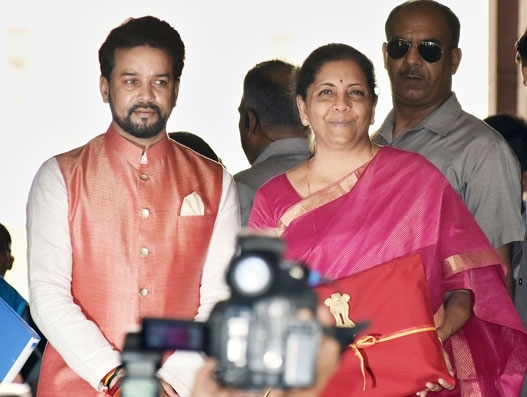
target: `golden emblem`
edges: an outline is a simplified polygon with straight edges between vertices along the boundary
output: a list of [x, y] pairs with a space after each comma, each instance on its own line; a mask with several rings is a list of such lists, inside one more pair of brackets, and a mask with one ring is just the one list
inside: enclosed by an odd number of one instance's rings
[[339, 292], [334, 293], [323, 302], [329, 309], [331, 313], [334, 317], [336, 322], [336, 327], [349, 328], [354, 327], [355, 323], [350, 319], [349, 314], [349, 302], [351, 298], [347, 293], [341, 295]]

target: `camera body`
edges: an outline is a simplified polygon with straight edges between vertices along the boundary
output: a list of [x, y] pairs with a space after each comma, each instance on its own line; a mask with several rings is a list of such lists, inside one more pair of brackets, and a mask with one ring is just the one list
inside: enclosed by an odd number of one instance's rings
[[226, 277], [231, 293], [230, 299], [217, 304], [212, 311], [208, 322], [209, 330], [209, 348], [208, 353], [217, 359], [217, 378], [220, 383], [226, 386], [245, 389], [259, 389], [267, 387], [289, 388], [306, 387], [314, 383], [317, 357], [322, 331], [320, 323], [316, 320], [317, 296], [308, 286], [309, 270], [302, 264], [282, 259], [284, 244], [281, 239], [262, 235], [241, 235], [238, 240], [238, 252], [231, 262]]
[[[317, 356], [323, 329], [316, 318], [317, 296], [308, 285], [309, 271], [303, 264], [283, 259], [284, 243], [280, 238], [257, 234], [239, 234], [237, 242], [237, 250], [228, 267], [226, 281], [232, 291], [229, 299], [216, 303], [206, 323], [173, 319], [145, 318], [139, 336], [140, 351], [147, 352], [179, 349], [203, 352], [217, 359], [216, 379], [224, 386], [246, 390], [273, 387], [286, 389], [311, 386], [315, 380]], [[128, 366], [124, 357], [137, 357], [126, 353], [126, 348], [123, 357], [125, 368]]]

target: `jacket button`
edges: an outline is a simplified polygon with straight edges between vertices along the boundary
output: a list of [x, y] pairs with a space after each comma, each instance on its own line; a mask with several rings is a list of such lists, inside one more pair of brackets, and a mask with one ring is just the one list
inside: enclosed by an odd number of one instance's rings
[[148, 218], [150, 214], [150, 213], [149, 209], [145, 208], [142, 208], [140, 212], [140, 216], [143, 218]]

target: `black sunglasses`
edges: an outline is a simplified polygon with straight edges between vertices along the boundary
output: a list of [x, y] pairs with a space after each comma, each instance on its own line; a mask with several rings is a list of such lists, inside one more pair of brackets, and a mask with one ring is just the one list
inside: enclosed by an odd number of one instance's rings
[[[440, 60], [443, 52], [441, 48], [437, 43], [429, 41], [425, 41], [415, 44], [415, 45], [422, 59], [429, 63], [434, 63]], [[406, 55], [408, 51], [409, 51], [413, 44], [409, 41], [404, 39], [391, 39], [387, 44], [387, 52], [389, 56], [393, 59], [399, 59]]]

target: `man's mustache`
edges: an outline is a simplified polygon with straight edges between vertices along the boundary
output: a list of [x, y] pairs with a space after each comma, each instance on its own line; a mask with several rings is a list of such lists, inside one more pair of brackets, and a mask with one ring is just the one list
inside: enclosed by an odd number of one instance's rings
[[139, 103], [134, 105], [129, 109], [128, 113], [128, 117], [129, 116], [136, 110], [140, 108], [145, 109], [151, 109], [155, 111], [158, 115], [161, 115], [161, 110], [157, 105], [148, 103]]
[[399, 73], [399, 76], [403, 78], [424, 78], [425, 76], [417, 69], [413, 68], [409, 68]]

